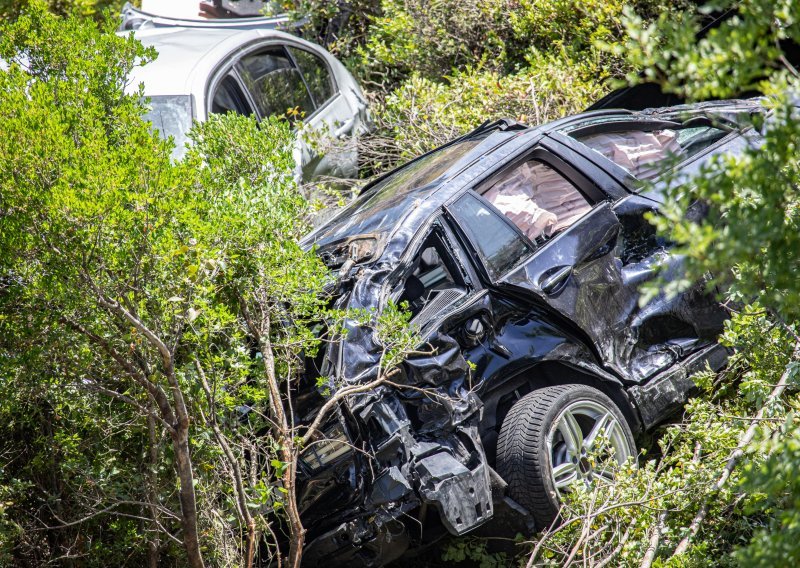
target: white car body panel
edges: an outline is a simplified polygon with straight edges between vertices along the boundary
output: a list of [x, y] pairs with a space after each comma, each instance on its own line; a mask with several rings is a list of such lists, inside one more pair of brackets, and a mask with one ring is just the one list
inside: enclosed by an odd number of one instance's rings
[[140, 84], [144, 85], [144, 95], [148, 97], [171, 95], [191, 95], [194, 120], [207, 120], [210, 111], [209, 102], [219, 82], [242, 56], [276, 45], [291, 47], [311, 52], [324, 61], [336, 86], [333, 96], [310, 115], [303, 118], [304, 124], [301, 133], [306, 132], [309, 138], [320, 137], [324, 141], [329, 136], [343, 141], [344, 150], [320, 157], [315, 150], [316, 144], [307, 142], [307, 136], [298, 135], [295, 156], [298, 163], [298, 175], [307, 178], [317, 175], [328, 174], [342, 177], [355, 175], [358, 171], [354, 137], [368, 129], [367, 107], [362, 91], [352, 76], [336, 58], [319, 46], [290, 34], [272, 29], [228, 29], [142, 26], [139, 30], [117, 32], [121, 34], [132, 34], [145, 46], [155, 48], [158, 53], [156, 60], [134, 69], [129, 79], [128, 92], [137, 92]]

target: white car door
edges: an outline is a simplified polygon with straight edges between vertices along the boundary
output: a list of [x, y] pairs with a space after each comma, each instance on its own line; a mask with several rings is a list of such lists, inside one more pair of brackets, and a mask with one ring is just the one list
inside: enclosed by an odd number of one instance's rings
[[319, 55], [309, 50], [294, 46], [288, 46], [288, 50], [302, 74], [315, 106], [314, 112], [303, 119], [303, 128], [300, 133], [300, 144], [299, 149], [306, 179], [324, 174], [339, 177], [356, 177], [358, 172], [356, 137], [361, 127], [361, 117], [358, 109], [353, 108], [351, 101], [342, 92], [328, 63]]
[[247, 53], [240, 58], [236, 66], [243, 85], [249, 94], [260, 118], [273, 115], [286, 116], [303, 127], [299, 129], [295, 157], [299, 166], [298, 175], [306, 179], [324, 174], [340, 177], [354, 176], [357, 172], [357, 156], [354, 135], [360, 123], [347, 100], [340, 92], [326, 62], [313, 52], [299, 47], [275, 44]]

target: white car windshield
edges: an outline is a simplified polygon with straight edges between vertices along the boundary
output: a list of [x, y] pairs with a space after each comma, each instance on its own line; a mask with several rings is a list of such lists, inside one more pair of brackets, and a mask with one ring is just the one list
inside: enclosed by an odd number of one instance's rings
[[160, 95], [149, 97], [148, 111], [143, 116], [144, 120], [150, 122], [163, 138], [173, 137], [175, 146], [172, 153], [173, 158], [178, 159], [182, 158], [186, 150], [185, 145], [188, 140], [188, 133], [192, 126], [193, 116], [191, 95]]

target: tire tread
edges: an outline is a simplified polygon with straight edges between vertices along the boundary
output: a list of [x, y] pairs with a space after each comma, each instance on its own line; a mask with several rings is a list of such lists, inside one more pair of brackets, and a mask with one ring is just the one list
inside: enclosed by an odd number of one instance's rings
[[545, 483], [545, 475], [549, 475], [547, 462], [540, 459], [545, 457], [539, 455], [550, 424], [545, 424], [548, 414], [558, 399], [567, 393], [577, 389], [578, 385], [569, 384], [547, 387], [531, 392], [518, 400], [512, 407], [503, 422], [499, 435], [497, 449], [497, 460], [498, 472], [508, 484], [510, 496], [528, 509], [533, 516], [538, 530], [548, 527], [558, 515], [557, 497], [549, 495]]

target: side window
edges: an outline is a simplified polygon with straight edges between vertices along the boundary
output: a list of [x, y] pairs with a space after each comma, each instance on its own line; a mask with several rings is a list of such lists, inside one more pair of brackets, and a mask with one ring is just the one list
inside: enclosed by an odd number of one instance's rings
[[313, 112], [313, 104], [299, 70], [293, 66], [292, 62], [283, 47], [277, 47], [243, 57], [239, 64], [240, 73], [247, 89], [251, 94], [259, 113], [263, 117], [275, 115], [293, 118], [301, 118]]
[[239, 85], [233, 76], [228, 75], [218, 84], [211, 103], [210, 110], [211, 113], [220, 114], [232, 112], [244, 115], [252, 114], [253, 110], [250, 107]]
[[484, 197], [506, 216], [525, 234], [533, 241], [541, 241], [566, 228], [591, 209], [591, 205], [572, 183], [551, 167], [539, 161], [530, 160], [512, 169], [484, 193]]
[[625, 169], [637, 179], [646, 180], [654, 178], [666, 168], [679, 161], [683, 161], [700, 152], [727, 135], [726, 131], [706, 125], [676, 129], [664, 129], [651, 131], [634, 129], [614, 132], [600, 133], [574, 137], [579, 141]]
[[473, 194], [467, 194], [452, 205], [449, 210], [478, 252], [485, 267], [491, 278], [497, 280], [533, 252], [532, 248], [505, 220]]
[[333, 97], [335, 90], [335, 85], [326, 63], [318, 56], [308, 51], [292, 47], [288, 47], [303, 75], [316, 107], [318, 108], [324, 104]]

